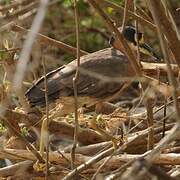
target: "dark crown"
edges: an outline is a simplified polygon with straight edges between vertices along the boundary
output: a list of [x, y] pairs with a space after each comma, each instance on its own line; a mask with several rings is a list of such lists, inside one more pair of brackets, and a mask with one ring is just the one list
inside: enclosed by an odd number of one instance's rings
[[[130, 26], [126, 26], [123, 32], [123, 37], [124, 35], [125, 39], [135, 44], [136, 46], [136, 41], [135, 37], [136, 31], [134, 27]], [[138, 39], [139, 41], [142, 37], [142, 33], [138, 32]]]

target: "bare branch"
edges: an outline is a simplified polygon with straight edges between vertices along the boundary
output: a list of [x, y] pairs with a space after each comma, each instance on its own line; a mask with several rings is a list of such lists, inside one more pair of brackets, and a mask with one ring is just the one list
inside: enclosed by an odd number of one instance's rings
[[[133, 12], [129, 10], [128, 12], [128, 16], [137, 20], [143, 24], [144, 25], [146, 25], [153, 30], [156, 30], [156, 26], [151, 22], [145, 19], [138, 15], [133, 13]], [[105, 7], [110, 7], [117, 11], [119, 11], [124, 12], [124, 8], [118, 5], [107, 0], [97, 0], [95, 1]]]
[[[39, 33], [37, 33], [37, 38], [40, 42], [40, 43], [44, 44], [48, 44], [56, 47], [63, 50], [64, 51], [70, 54], [75, 55], [76, 53], [76, 48], [72, 46], [66, 44], [62, 42], [51, 38], [46, 36]], [[32, 30], [27, 30], [24, 28], [20, 26], [12, 24], [14, 25], [11, 26], [13, 26], [12, 30], [16, 32], [24, 33], [29, 32]], [[82, 50], [80, 50], [80, 54], [81, 56], [84, 55], [88, 54], [88, 53]]]
[[130, 10], [131, 0], [126, 0], [125, 3], [124, 12], [122, 26], [122, 32], [123, 32], [126, 25], [128, 21], [128, 15], [127, 17], [128, 13], [129, 8]]
[[180, 68], [180, 55], [179, 51], [180, 47], [180, 40], [179, 40], [177, 35], [175, 31], [172, 27], [172, 23], [170, 21], [167, 17], [165, 13], [164, 9], [161, 3], [161, 1], [152, 0], [148, 0], [149, 6], [150, 4], [151, 9], [153, 9], [153, 14], [154, 18], [158, 19], [158, 21], [162, 23], [161, 24], [159, 27], [163, 33], [166, 37], [168, 41], [169, 45], [169, 46], [175, 57], [177, 63]]
[[43, 0], [45, 1], [40, 1], [40, 5], [36, 16], [34, 20], [32, 25], [31, 30], [28, 34], [23, 47], [17, 67], [14, 79], [13, 85], [15, 89], [20, 89], [22, 85], [22, 81], [24, 77], [24, 75], [29, 58], [32, 47], [33, 44], [38, 32], [39, 31], [45, 15], [47, 4], [48, 6], [48, 0]]

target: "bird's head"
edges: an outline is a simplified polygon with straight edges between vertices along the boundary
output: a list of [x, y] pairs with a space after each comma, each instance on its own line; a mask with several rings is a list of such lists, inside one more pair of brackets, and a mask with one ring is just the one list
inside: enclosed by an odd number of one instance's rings
[[[135, 47], [137, 44], [137, 40], [138, 38], [138, 42], [142, 44], [143, 43], [144, 43], [143, 33], [139, 32], [138, 33], [136, 37], [136, 31], [134, 27], [130, 26], [126, 26], [122, 32], [122, 27], [119, 27], [118, 30], [122, 33], [123, 37], [127, 40], [127, 42], [134, 45]], [[109, 41], [109, 44], [114, 47], [114, 48], [119, 49], [123, 51], [123, 47], [122, 49], [121, 44], [119, 40], [116, 36], [112, 36]]]
[[[157, 61], [161, 61], [161, 58], [156, 53], [149, 45], [144, 42], [144, 38], [143, 33], [139, 32], [138, 32], [136, 36], [136, 29], [134, 27], [130, 26], [126, 26], [123, 31], [121, 26], [117, 29], [122, 33], [123, 36], [127, 41], [131, 46], [132, 44], [133, 49], [137, 49], [137, 41], [139, 45], [140, 52], [146, 55], [153, 56]], [[117, 37], [116, 36], [112, 36], [109, 41], [109, 44], [116, 49], [117, 49], [124, 53], [124, 48], [123, 48], [121, 43]]]

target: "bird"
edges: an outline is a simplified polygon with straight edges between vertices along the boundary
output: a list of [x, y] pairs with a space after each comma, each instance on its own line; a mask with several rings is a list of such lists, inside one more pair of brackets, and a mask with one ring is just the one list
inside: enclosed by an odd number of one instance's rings
[[[135, 27], [131, 26], [125, 26], [125, 27], [123, 31], [122, 30], [122, 27], [120, 27], [117, 29], [121, 32], [122, 31], [122, 33], [122, 34], [127, 41], [132, 45], [134, 49], [137, 49], [137, 45], [139, 45], [139, 50], [142, 54], [147, 55], [153, 57], [156, 62], [161, 62], [163, 58], [155, 52], [155, 51], [151, 46], [144, 42], [144, 35], [143, 33], [138, 31], [136, 36], [136, 31]], [[119, 43], [119, 41], [116, 37], [112, 36], [109, 41], [109, 44], [115, 48], [121, 46]]]
[[[113, 47], [103, 49], [87, 55], [81, 57], [80, 59], [79, 74], [77, 82], [78, 107], [88, 107], [100, 104], [108, 99], [121, 89], [124, 84], [121, 80], [121, 78], [130, 78], [136, 75], [132, 68], [124, 52], [116, 49], [114, 44], [119, 41], [115, 38], [111, 38], [110, 43]], [[52, 71], [46, 75], [47, 83], [47, 89], [48, 103], [54, 103], [59, 104], [59, 111], [62, 116], [74, 111], [74, 98], [73, 79], [76, 73], [76, 69], [77, 59], [68, 64], [60, 67], [57, 69]], [[44, 76], [38, 80], [25, 94], [27, 100], [32, 107], [46, 107], [45, 92], [45, 78]], [[134, 27], [126, 26], [124, 31], [122, 33], [126, 40], [130, 43], [137, 45], [135, 36], [135, 32], [136, 32]], [[158, 57], [149, 46], [144, 43], [143, 39], [143, 35], [140, 31], [137, 36], [141, 48], [148, 49], [150, 54], [158, 58]]]
[[[118, 91], [125, 84], [120, 81], [121, 77], [131, 77], [135, 75], [133, 70], [128, 61], [127, 57], [121, 52], [111, 47], [112, 48], [106, 48], [90, 54], [81, 57], [80, 60], [79, 74], [77, 82], [78, 103], [79, 107], [88, 107], [96, 104], [103, 101], [110, 97]], [[56, 102], [61, 104], [61, 115], [65, 115], [69, 113], [74, 111], [74, 98], [73, 79], [74, 75], [75, 77], [77, 60], [75, 60], [70, 63], [59, 68], [51, 72], [46, 75], [48, 93], [47, 91], [48, 99], [48, 103], [52, 103]], [[45, 81], [45, 77], [43, 76], [25, 93], [26, 98], [31, 106], [44, 107], [46, 106], [44, 85]], [[117, 79], [119, 78], [119, 82]]]

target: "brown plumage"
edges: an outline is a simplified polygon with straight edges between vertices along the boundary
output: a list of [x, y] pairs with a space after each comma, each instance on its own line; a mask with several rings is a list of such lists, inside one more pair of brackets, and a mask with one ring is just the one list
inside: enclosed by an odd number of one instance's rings
[[[109, 97], [115, 93], [121, 88], [123, 84], [122, 82], [104, 81], [100, 80], [96, 74], [106, 76], [109, 78], [117, 78], [133, 76], [134, 74], [131, 68], [125, 55], [118, 51], [112, 48], [107, 48], [85, 56], [81, 57], [80, 72], [79, 77], [77, 82], [78, 92], [78, 97], [79, 107], [84, 105], [89, 106], [95, 104], [99, 101], [104, 101]], [[74, 61], [51, 72], [47, 75], [48, 99], [49, 103], [58, 100], [62, 105], [67, 104], [70, 106], [74, 106], [73, 99], [74, 99], [73, 94], [74, 96], [73, 85], [73, 77], [75, 76], [76, 68], [76, 59]], [[25, 94], [29, 102], [33, 106], [45, 106], [44, 81], [44, 77], [43, 77], [34, 84]], [[72, 111], [72, 108], [68, 108], [68, 111]]]

